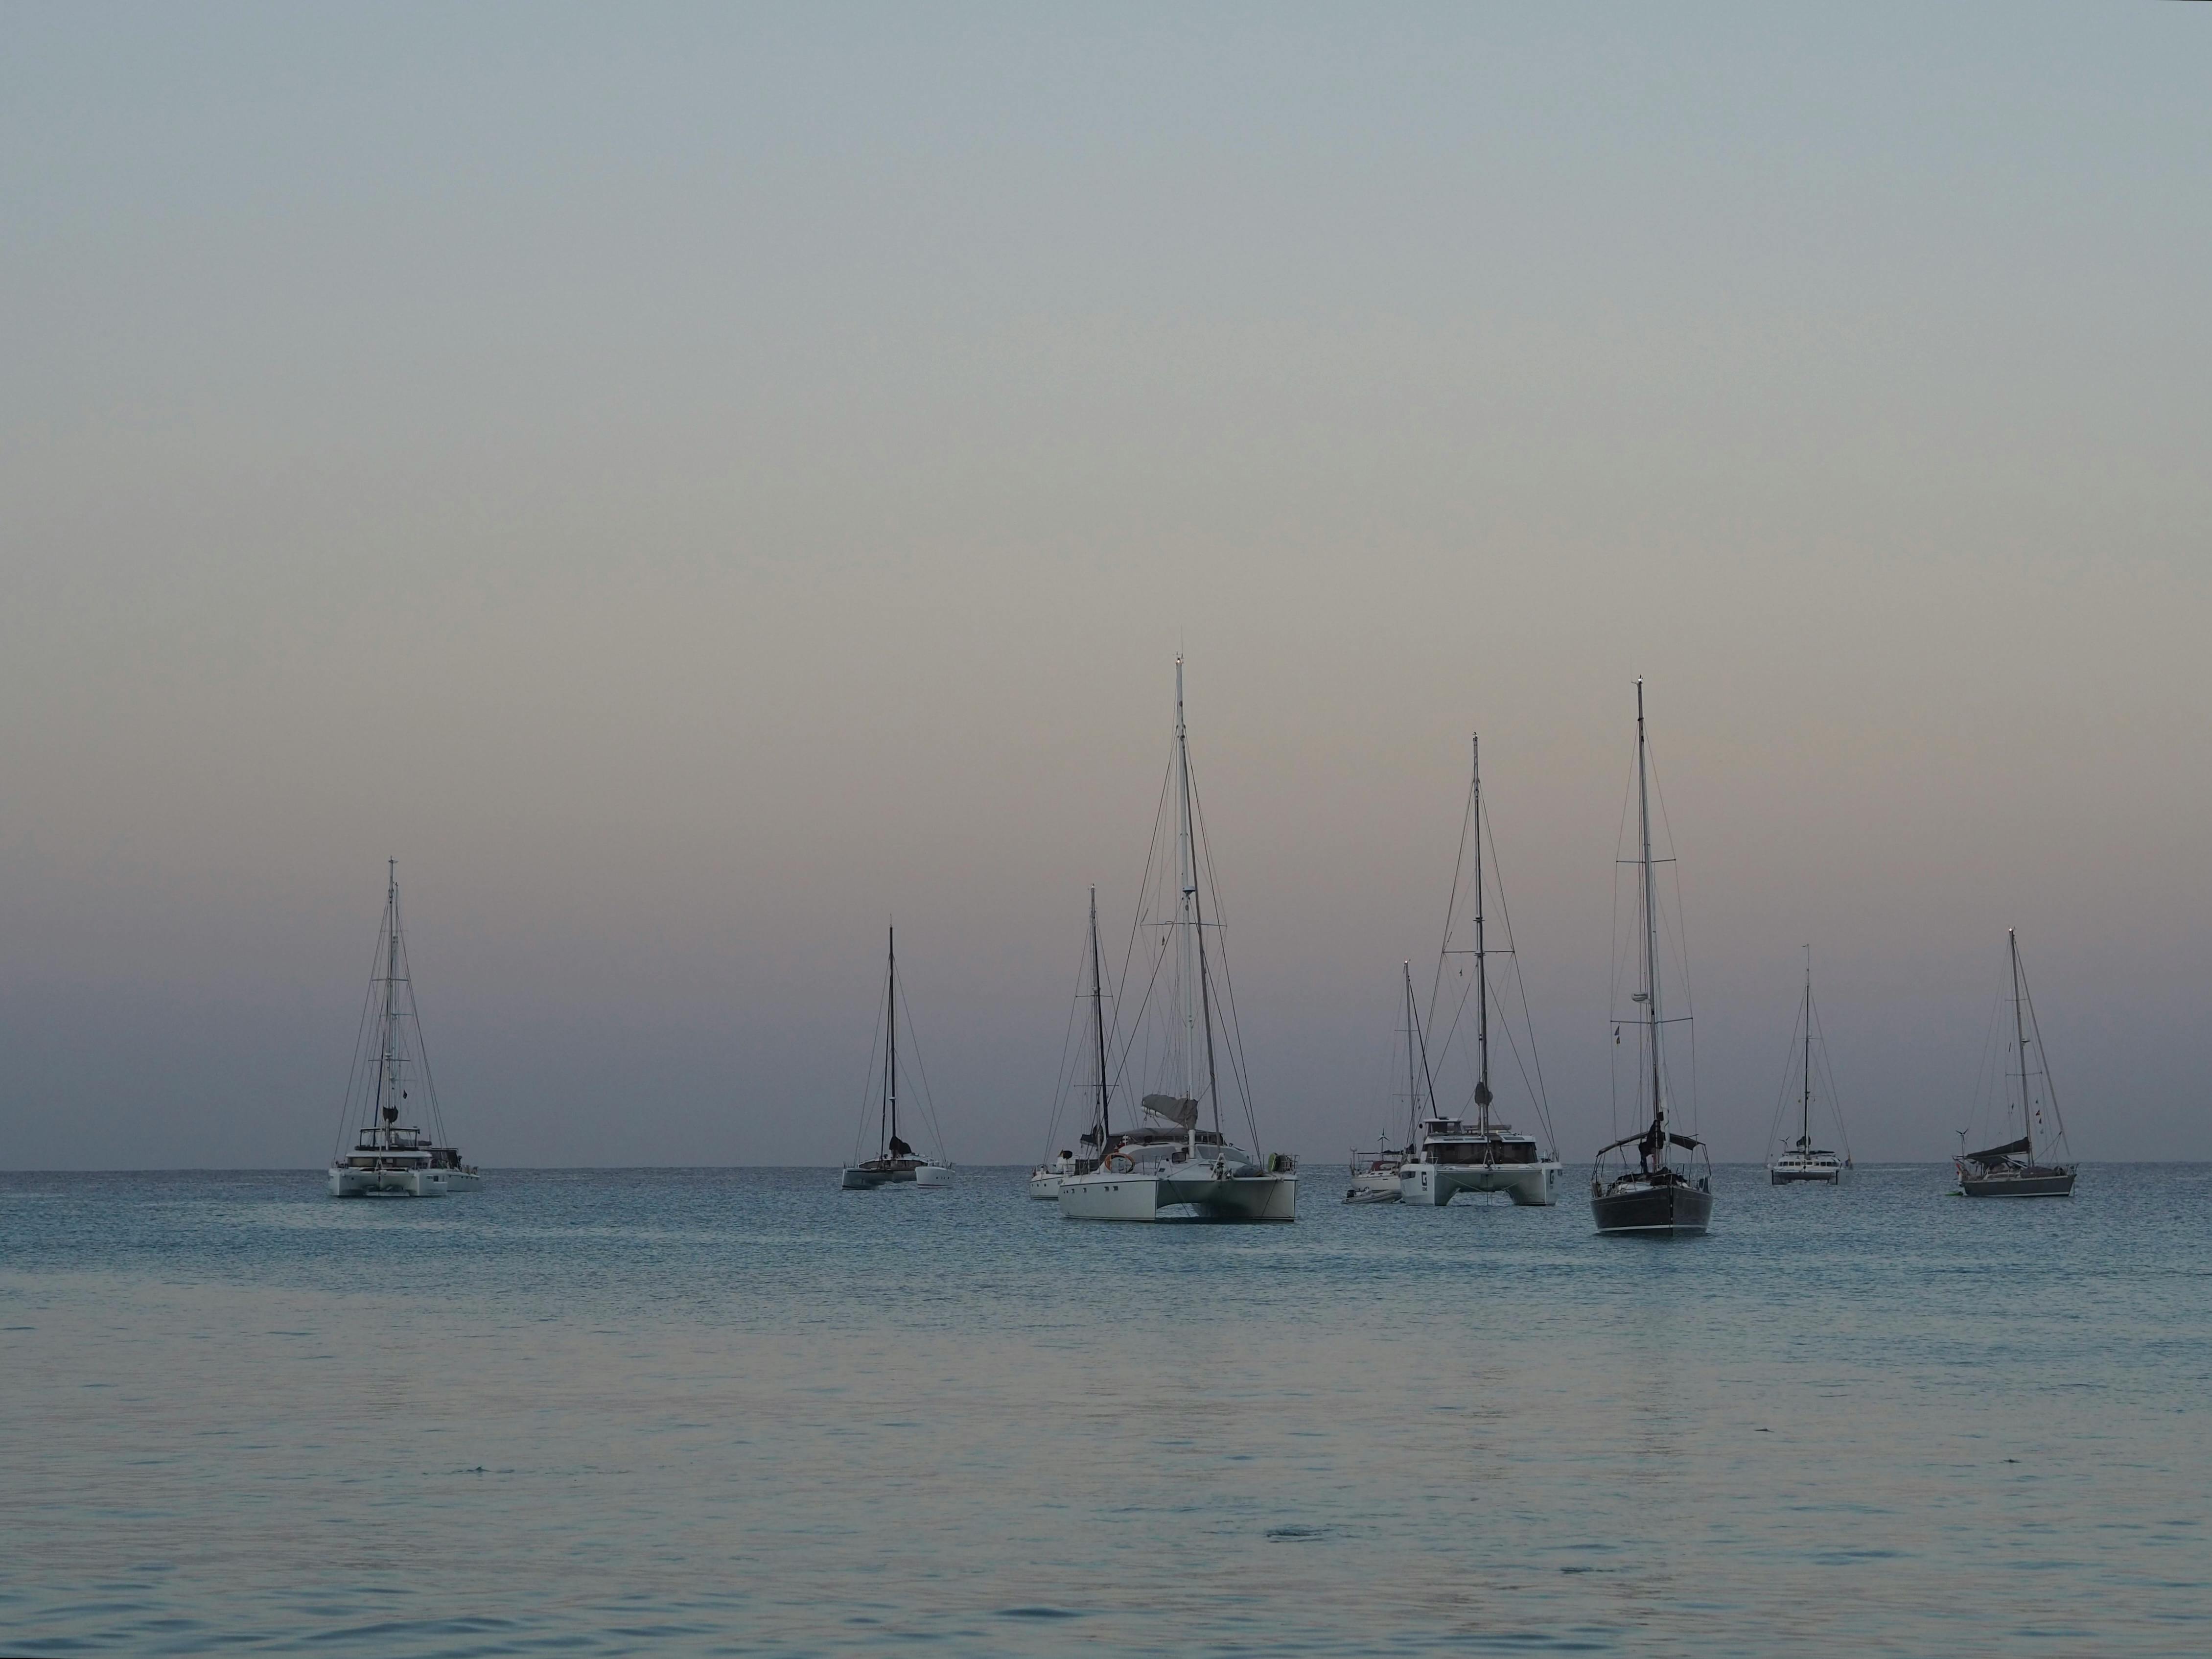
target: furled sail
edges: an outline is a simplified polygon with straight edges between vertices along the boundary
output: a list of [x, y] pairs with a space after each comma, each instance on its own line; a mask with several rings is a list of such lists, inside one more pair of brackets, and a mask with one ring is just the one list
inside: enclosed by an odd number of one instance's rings
[[1150, 1093], [1143, 1097], [1142, 1103], [1144, 1110], [1187, 1130], [1195, 1127], [1199, 1116], [1198, 1102], [1194, 1098]]
[[1966, 1155], [1970, 1161], [1984, 1164], [2017, 1153], [2024, 1153], [2031, 1151], [2031, 1142], [2026, 1136], [2008, 1143]]

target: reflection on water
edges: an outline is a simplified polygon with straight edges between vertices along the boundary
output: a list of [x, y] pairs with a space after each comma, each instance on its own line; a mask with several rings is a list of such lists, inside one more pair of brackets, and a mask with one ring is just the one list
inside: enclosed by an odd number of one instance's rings
[[2212, 1170], [2091, 1169], [2072, 1202], [2008, 1206], [1952, 1200], [1933, 1167], [1869, 1170], [1840, 1195], [1724, 1170], [1715, 1235], [1674, 1243], [1592, 1237], [1585, 1206], [1310, 1207], [1294, 1229], [1085, 1229], [1024, 1198], [1020, 1171], [965, 1171], [955, 1193], [844, 1194], [820, 1170], [501, 1176], [479, 1194], [418, 1204], [331, 1204], [318, 1176], [0, 1176], [1, 1650], [29, 1654], [264, 1648], [382, 1654], [842, 1652], [922, 1643], [951, 1653], [1433, 1651], [2179, 1653], [2198, 1650], [2212, 1560], [2203, 1519], [2212, 1265], [2202, 1224]]

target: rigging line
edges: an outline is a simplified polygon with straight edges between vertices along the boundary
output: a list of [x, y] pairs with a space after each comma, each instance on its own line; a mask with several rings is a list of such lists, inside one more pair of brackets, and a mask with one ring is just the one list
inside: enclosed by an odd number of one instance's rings
[[[1527, 999], [1525, 978], [1510, 916], [1495, 838], [1494, 822], [1490, 820], [1486, 805], [1482, 818], [1489, 826], [1490, 866], [1498, 897], [1501, 924], [1506, 937], [1506, 952], [1511, 957], [1514, 982], [1529, 1042], [1530, 1062], [1534, 1073], [1534, 1097], [1537, 1111], [1556, 1158], [1558, 1141], [1548, 1110], [1548, 1097], [1540, 1067], [1540, 1052]], [[1507, 1029], [1509, 1046], [1512, 1043], [1510, 1020], [1500, 1022]], [[1523, 1068], [1524, 1083], [1527, 1079], [1527, 1068]], [[1516, 1066], [1520, 1061], [1516, 1049]], [[1478, 823], [1478, 835], [1483, 827]]]
[[890, 990], [888, 982], [878, 1003], [871, 1027], [872, 1040], [867, 1069], [865, 1074], [859, 1117], [854, 1128], [852, 1164], [858, 1164], [863, 1161], [860, 1152], [862, 1146], [866, 1117], [878, 1098], [880, 1078], [877, 1062], [882, 1053], [881, 1042], [886, 1025], [885, 1015]]
[[1261, 1155], [1255, 1104], [1228, 957], [1226, 912], [1212, 859], [1211, 838], [1205, 827], [1201, 793], [1186, 757], [1186, 775], [1188, 778], [1206, 881], [1214, 897], [1218, 955], [1220, 959], [1220, 979], [1226, 1016], [1231, 1073], [1243, 1105], [1255, 1157]]
[[[376, 1000], [376, 979], [373, 963], [372, 975], [364, 998], [354, 1054], [346, 1075], [333, 1158], [334, 1164], [344, 1152], [348, 1128], [354, 1118], [355, 1092], [362, 1071], [368, 1030]], [[383, 921], [380, 914], [374, 961], [380, 961], [384, 953]]]
[[[2054, 1079], [2049, 1067], [2047, 1054], [2043, 1046], [2031, 990], [2028, 986], [2025, 969], [2020, 969], [2021, 994], [2027, 1007], [2028, 1025], [2045, 1080], [2045, 1091], [2057, 1127], [2057, 1139], [2065, 1156], [2071, 1158], [2070, 1145], [2066, 1144], [2064, 1126], [2058, 1105]], [[2023, 1099], [2027, 1099], [2027, 1091], [2024, 1076]], [[2027, 1071], [2026, 1060], [2023, 1055], [2023, 1073]]]
[[[1125, 953], [1124, 963], [1117, 984], [1126, 986], [1133, 959], [1137, 939], [1146, 931], [1154, 868], [1158, 860], [1161, 835], [1174, 775], [1174, 750], [1171, 745], [1170, 760], [1164, 775], [1143, 871], [1137, 890], [1137, 902]], [[1132, 1047], [1136, 1042], [1143, 1011], [1141, 1006], [1128, 1041]], [[1159, 964], [1155, 961], [1151, 980], [1157, 981]], [[1146, 1000], [1148, 1005], [1151, 993], [1149, 981]], [[1125, 1048], [1123, 1059], [1126, 1065], [1128, 1051]]]
[[[1121, 1058], [1115, 1069], [1114, 1081], [1127, 1092], [1129, 1087], [1127, 1072], [1133, 1052], [1142, 1030], [1144, 1018], [1158, 985], [1161, 969], [1164, 964], [1171, 940], [1164, 929], [1153, 953], [1152, 968], [1146, 986], [1145, 994], [1133, 1019], [1131, 1034], [1121, 1049]], [[1141, 1127], [1142, 1109], [1139, 1104], [1136, 1121]]]
[[1456, 906], [1461, 877], [1465, 865], [1468, 830], [1475, 801], [1475, 786], [1472, 774], [1467, 795], [1447, 907], [1443, 933], [1432, 978], [1428, 1012], [1430, 1029], [1435, 1027], [1443, 957], [1449, 951], [1456, 919]]
[[441, 1106], [428, 1054], [427, 1047], [413, 983], [409, 950], [400, 922], [395, 893], [393, 922], [398, 942], [398, 960], [404, 972], [406, 1011], [404, 1018], [412, 1023], [416, 1060], [422, 1073], [423, 1085], [428, 1097], [430, 1119], [437, 1143], [441, 1146], [452, 1145], [443, 1121]]
[[1841, 1094], [1834, 1077], [1824, 1028], [1820, 1020], [1816, 998], [1808, 998], [1813, 1025], [1814, 1051], [1818, 1058], [1818, 1073], [1826, 1081], [1827, 1100], [1847, 1161], [1852, 1158], [1844, 1117], [1841, 1109]]
[[910, 1004], [902, 981], [895, 981], [898, 1004], [906, 1012], [909, 1039], [908, 1049], [913, 1058], [916, 1074], [921, 1085], [923, 1109], [940, 1159], [946, 1158], [945, 1145], [934, 1110], [933, 1098], [919, 1047], [918, 1033], [912, 1016]]
[[[1672, 933], [1684, 1022], [1689, 1023], [1689, 1092], [1687, 1116], [1693, 1133], [1698, 1133], [1698, 1094], [1696, 1025], [1686, 942], [1686, 921], [1680, 894], [1679, 864], [1673, 856], [1676, 848], [1656, 757], [1647, 738], [1645, 745], [1653, 793], [1658, 803], [1662, 829], [1670, 857], [1666, 860], [1674, 899], [1674, 923]], [[1660, 922], [1662, 933], [1668, 933], [1662, 913]], [[1662, 1053], [1662, 1065], [1671, 1082], [1671, 1070], [1665, 1067]]]
[[1771, 1159], [1777, 1151], [1783, 1113], [1789, 1103], [1791, 1078], [1795, 1072], [1805, 1009], [1801, 1002], [1795, 1012], [1784, 1060], [1783, 1072], [1767, 1139], [1768, 1154]]
[[[1079, 994], [1070, 1004], [1066, 1024], [1064, 1030], [1062, 1048], [1055, 1070], [1053, 1091], [1053, 1109], [1048, 1124], [1046, 1155], [1042, 1163], [1051, 1158], [1053, 1141], [1057, 1139], [1057, 1125], [1073, 1083], [1069, 1072], [1068, 1059], [1076, 1021], [1085, 998]], [[1079, 963], [1079, 994], [1083, 969]], [[1086, 956], [1088, 936], [1086, 928]]]

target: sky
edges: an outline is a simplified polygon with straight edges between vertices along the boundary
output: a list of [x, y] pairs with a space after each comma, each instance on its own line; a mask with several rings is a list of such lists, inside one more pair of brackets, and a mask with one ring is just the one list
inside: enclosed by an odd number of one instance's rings
[[1015, 1163], [1045, 1152], [1089, 884], [1126, 932], [1169, 748], [1178, 651], [1263, 1141], [1323, 1168], [1389, 1124], [1401, 963], [1434, 961], [1475, 731], [1559, 1147], [1571, 1164], [1612, 1135], [1615, 861], [1642, 677], [1681, 895], [1699, 1123], [1722, 1160], [1764, 1156], [1808, 942], [1852, 1151], [1862, 1159], [1938, 1159], [1955, 1150], [2017, 927], [2074, 1152], [2086, 1158], [2212, 1158], [2204, 1042], [2211, 988], [2212, 307], [2212, 7], [1951, 6], [0, 6], [0, 1167], [313, 1166], [332, 1146], [390, 857], [398, 860], [423, 1024], [451, 1128], [486, 1165], [835, 1164], [862, 1123], [884, 927], [893, 918], [932, 1095], [956, 1160]]

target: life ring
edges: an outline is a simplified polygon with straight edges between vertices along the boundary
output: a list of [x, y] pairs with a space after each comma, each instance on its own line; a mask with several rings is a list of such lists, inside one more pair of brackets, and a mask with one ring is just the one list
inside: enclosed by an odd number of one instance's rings
[[1107, 1167], [1110, 1172], [1125, 1175], [1133, 1172], [1135, 1167], [1133, 1159], [1126, 1154], [1115, 1153], [1108, 1158]]

